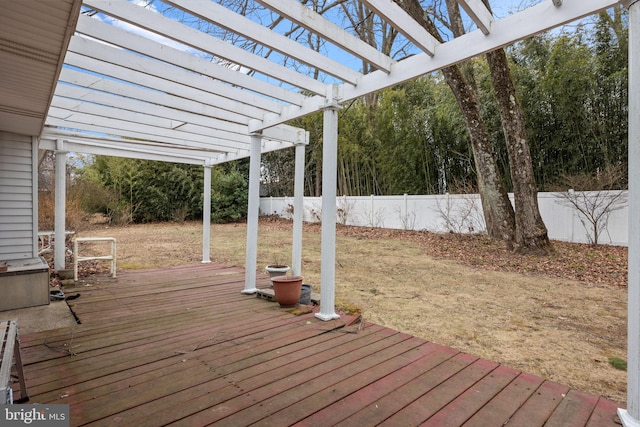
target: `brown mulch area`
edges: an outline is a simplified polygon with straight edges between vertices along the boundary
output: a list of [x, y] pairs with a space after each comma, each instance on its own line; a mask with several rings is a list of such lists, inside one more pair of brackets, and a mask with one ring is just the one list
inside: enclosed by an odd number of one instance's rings
[[[549, 255], [529, 255], [515, 253], [507, 249], [503, 242], [494, 240], [482, 234], [465, 235], [427, 232], [337, 225], [337, 234], [364, 239], [371, 238], [382, 238], [417, 241], [424, 247], [427, 254], [436, 258], [454, 260], [468, 266], [493, 271], [500, 271], [520, 273], [532, 275], [542, 275], [564, 279], [583, 281], [596, 285], [606, 285], [620, 287], [627, 287], [627, 272], [628, 260], [626, 247], [603, 245], [593, 245], [552, 241], [554, 251]], [[278, 228], [291, 226], [290, 221], [269, 217], [260, 220], [268, 226]], [[312, 230], [321, 228], [319, 223], [304, 223], [305, 229]]]

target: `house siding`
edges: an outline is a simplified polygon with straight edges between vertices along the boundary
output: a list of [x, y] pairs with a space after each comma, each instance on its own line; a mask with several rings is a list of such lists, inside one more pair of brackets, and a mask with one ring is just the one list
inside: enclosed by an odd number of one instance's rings
[[37, 217], [36, 166], [35, 156], [37, 152], [30, 136], [12, 134], [0, 132], [0, 261], [33, 258], [36, 254]]

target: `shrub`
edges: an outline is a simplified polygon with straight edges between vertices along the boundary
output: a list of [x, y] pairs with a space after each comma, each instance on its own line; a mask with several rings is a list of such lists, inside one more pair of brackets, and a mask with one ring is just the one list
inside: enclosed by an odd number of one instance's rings
[[216, 174], [212, 173], [211, 216], [212, 221], [219, 223], [234, 222], [246, 219], [247, 214], [248, 194], [248, 186], [245, 178], [237, 169], [233, 169], [226, 171], [223, 169], [215, 169]]

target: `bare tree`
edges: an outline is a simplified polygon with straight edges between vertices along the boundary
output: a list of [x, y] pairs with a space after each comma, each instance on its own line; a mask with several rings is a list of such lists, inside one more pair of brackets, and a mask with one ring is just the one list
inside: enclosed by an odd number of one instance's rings
[[570, 189], [556, 193], [561, 200], [560, 203], [571, 207], [578, 212], [578, 216], [587, 233], [589, 242], [594, 245], [598, 245], [602, 234], [606, 230], [610, 216], [614, 212], [621, 209], [627, 205], [627, 192], [618, 188], [624, 184], [625, 176], [624, 168], [620, 165], [605, 168], [592, 175], [588, 174], [581, 174], [562, 177], [563, 184]]
[[457, 196], [454, 201], [449, 194], [446, 194], [442, 203], [440, 198], [436, 199], [436, 206], [434, 209], [443, 221], [448, 232], [453, 233], [469, 233], [480, 232], [485, 226], [481, 212], [477, 204], [478, 199], [472, 194], [464, 194]]
[[[515, 210], [515, 250], [521, 252], [536, 252], [547, 253], [552, 249], [547, 230], [539, 211], [537, 195], [537, 186], [534, 174], [524, 116], [519, 104], [506, 55], [504, 49], [499, 49], [486, 54], [504, 132], [510, 167], [510, 173], [513, 187]], [[485, 5], [490, 9], [489, 0], [484, 0]]]
[[[503, 49], [499, 49], [486, 54], [495, 94], [504, 131], [510, 166], [515, 202], [513, 229], [514, 249], [521, 252], [528, 252], [532, 251], [546, 253], [551, 250], [551, 244], [548, 238], [547, 230], [539, 212], [537, 197], [537, 187], [534, 176], [524, 118], [517, 97], [506, 55]], [[433, 14], [435, 18], [450, 30], [455, 37], [463, 35], [465, 31], [457, 0], [446, 0], [449, 21], [445, 19], [442, 12], [436, 13], [435, 7]], [[473, 73], [467, 63], [462, 63], [460, 67], [470, 88], [477, 94]], [[483, 0], [486, 6], [490, 9], [489, 0]], [[491, 228], [491, 220], [487, 219], [487, 226]], [[481, 191], [483, 198], [483, 207], [485, 198]]]
[[[482, 199], [482, 206], [489, 237], [504, 240], [510, 248], [514, 242], [515, 219], [514, 212], [503, 183], [487, 130], [481, 115], [479, 98], [477, 89], [472, 79], [465, 76], [464, 70], [458, 64], [442, 70], [445, 80], [451, 89], [464, 117], [471, 142], [477, 175], [478, 189]], [[395, 0], [405, 11], [439, 41], [444, 42], [443, 38], [432, 19], [426, 14], [418, 0]], [[461, 23], [454, 20], [450, 27], [454, 34], [463, 31]]]
[[608, 225], [610, 215], [614, 212], [621, 209], [627, 205], [627, 195], [626, 191], [620, 190], [578, 191], [571, 189], [565, 192], [557, 193], [562, 200], [562, 203], [573, 208], [578, 212], [578, 216], [583, 226], [587, 232], [587, 237], [590, 244], [595, 245], [599, 244], [601, 235], [606, 229]]

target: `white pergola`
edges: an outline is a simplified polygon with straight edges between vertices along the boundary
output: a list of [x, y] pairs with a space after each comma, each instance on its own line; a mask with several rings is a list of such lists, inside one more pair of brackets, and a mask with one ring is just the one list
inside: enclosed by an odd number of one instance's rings
[[[205, 188], [210, 187], [210, 166], [250, 156], [250, 170], [245, 293], [255, 292], [260, 164], [264, 152], [296, 146], [293, 273], [301, 274], [303, 150], [309, 139], [305, 130], [286, 125], [292, 120], [320, 110], [324, 113], [321, 288], [321, 308], [317, 316], [325, 321], [337, 317], [334, 306], [336, 205], [337, 113], [343, 103], [460, 62], [623, 3], [630, 10], [630, 75], [629, 166], [630, 213], [640, 209], [640, 134], [638, 97], [634, 93], [640, 71], [640, 9], [635, 0], [545, 0], [499, 20], [493, 17], [480, 0], [458, 0], [473, 28], [465, 35], [440, 44], [392, 0], [363, 0], [367, 7], [400, 33], [416, 53], [400, 62], [386, 56], [342, 27], [295, 0], [255, 0], [264, 10], [319, 36], [330, 47], [319, 53], [267, 26], [208, 0], [163, 0], [163, 4], [175, 7], [174, 15], [163, 16], [150, 7], [122, 0], [57, 0], [53, 2], [25, 0], [4, 3], [0, 26], [0, 130], [39, 137], [40, 148], [63, 152], [78, 152], [196, 164], [205, 167]], [[640, 425], [640, 226], [630, 220], [629, 253], [629, 361], [628, 409], [619, 412], [626, 426]], [[273, 54], [268, 57], [239, 47], [177, 19], [182, 13], [232, 33], [241, 40], [249, 40]], [[56, 199], [56, 240], [64, 239], [64, 193]], [[209, 260], [209, 200], [205, 197], [203, 261]], [[366, 75], [360, 71], [364, 62], [376, 70]], [[56, 185], [64, 187], [64, 173], [57, 173]], [[64, 156], [58, 156], [57, 170], [64, 170]], [[320, 79], [309, 78], [309, 71], [316, 71]], [[55, 260], [63, 259], [62, 246]]]

